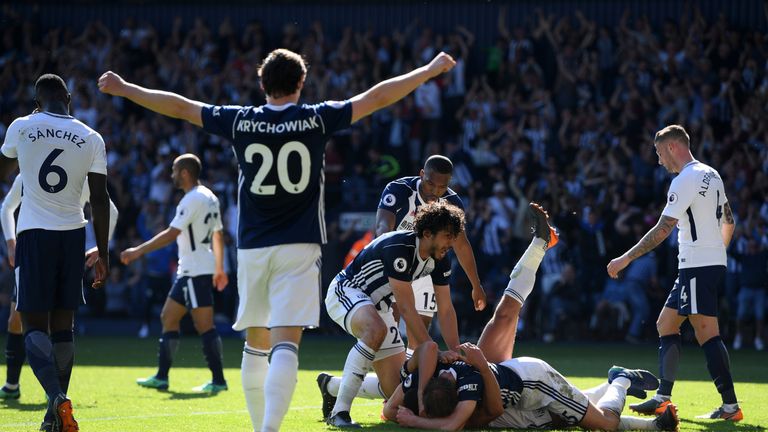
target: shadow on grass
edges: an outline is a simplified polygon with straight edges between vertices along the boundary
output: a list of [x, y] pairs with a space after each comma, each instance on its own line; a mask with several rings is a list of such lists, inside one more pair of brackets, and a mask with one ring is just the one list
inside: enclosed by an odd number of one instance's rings
[[766, 431], [766, 427], [759, 425], [750, 424], [743, 421], [735, 423], [728, 421], [713, 421], [689, 419], [681, 419], [680, 421], [681, 425], [686, 424], [696, 425], [701, 427], [708, 431], [735, 431], [733, 430], [742, 431]]
[[169, 395], [168, 399], [175, 400], [182, 400], [201, 399], [210, 398], [218, 396], [218, 393], [211, 393], [189, 392], [163, 391], [162, 393], [170, 394]]
[[0, 402], [0, 406], [4, 409], [13, 409], [19, 411], [41, 411], [47, 408], [47, 402], [31, 403], [23, 403], [18, 400], [14, 399], [7, 399]]

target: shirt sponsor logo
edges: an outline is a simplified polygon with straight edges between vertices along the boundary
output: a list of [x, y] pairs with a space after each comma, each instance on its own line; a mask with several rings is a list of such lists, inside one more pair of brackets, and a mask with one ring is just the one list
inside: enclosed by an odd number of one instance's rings
[[464, 391], [477, 391], [478, 389], [478, 385], [476, 384], [465, 384], [458, 389], [459, 392]]

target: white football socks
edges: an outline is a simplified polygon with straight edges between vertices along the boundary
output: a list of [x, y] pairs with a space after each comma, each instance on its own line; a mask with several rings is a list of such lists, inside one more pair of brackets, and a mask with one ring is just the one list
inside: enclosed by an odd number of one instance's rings
[[260, 430], [262, 424], [264, 413], [264, 388], [265, 378], [268, 372], [269, 366], [268, 358], [270, 351], [253, 348], [246, 343], [244, 347], [241, 368], [241, 379], [247, 407], [250, 415], [254, 432]]
[[605, 410], [609, 410], [613, 412], [618, 416], [620, 416], [623, 409], [626, 397], [626, 390], [630, 387], [631, 383], [629, 379], [624, 377], [618, 377], [609, 385], [604, 394], [596, 404], [598, 408]]
[[656, 418], [655, 417], [649, 418], [643, 418], [628, 416], [621, 416], [618, 428], [618, 430], [658, 430], [658, 427], [655, 422]]
[[[366, 399], [384, 399], [385, 397], [380, 387], [380, 383], [378, 377], [375, 375], [369, 374], [366, 375], [356, 396]], [[333, 396], [338, 396], [338, 392], [342, 381], [342, 377], [332, 377], [327, 384], [327, 391]]]
[[534, 237], [530, 244], [524, 253], [518, 261], [510, 275], [510, 280], [504, 294], [511, 296], [523, 304], [533, 289], [538, 268], [546, 252], [546, 242], [542, 239]]
[[356, 344], [350, 351], [345, 363], [336, 403], [332, 411], [331, 416], [342, 411], [349, 411], [353, 400], [362, 386], [363, 380], [369, 370], [371, 369], [375, 355], [375, 351], [367, 346], [363, 341], [358, 340]]
[[264, 385], [265, 403], [265, 410], [262, 428], [262, 432], [275, 432], [279, 431], [283, 419], [288, 410], [296, 386], [298, 369], [298, 345], [291, 342], [279, 342], [272, 349], [272, 355], [269, 368]]

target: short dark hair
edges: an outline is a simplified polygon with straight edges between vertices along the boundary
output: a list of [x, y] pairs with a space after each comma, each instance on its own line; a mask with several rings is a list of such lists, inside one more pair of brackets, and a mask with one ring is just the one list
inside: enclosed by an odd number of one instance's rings
[[66, 84], [62, 78], [55, 74], [48, 73], [43, 75], [38, 78], [35, 84], [35, 96], [38, 102], [53, 100], [57, 99], [66, 102], [69, 94]]
[[670, 140], [678, 141], [684, 144], [688, 147], [690, 147], [690, 139], [688, 134], [682, 126], [678, 125], [669, 125], [656, 133], [654, 139], [654, 143], [659, 143], [663, 141]]
[[450, 159], [444, 156], [440, 155], [431, 155], [426, 161], [424, 167], [424, 171], [431, 171], [442, 174], [453, 174], [453, 165]]
[[465, 221], [464, 212], [459, 208], [446, 202], [437, 201], [420, 206], [415, 217], [414, 229], [418, 237], [423, 237], [425, 231], [429, 230], [433, 235], [440, 231], [446, 231], [454, 236], [456, 236], [464, 231]]
[[179, 166], [179, 170], [184, 170], [188, 171], [195, 180], [199, 179], [200, 173], [202, 169], [202, 165], [200, 159], [195, 155], [191, 153], [187, 153], [179, 156], [173, 162]]
[[432, 418], [442, 418], [451, 415], [458, 403], [458, 394], [455, 382], [446, 378], [438, 377], [430, 379], [424, 389], [422, 397], [426, 416]]
[[286, 49], [280, 48], [270, 52], [258, 69], [258, 73], [265, 92], [268, 96], [275, 98], [287, 96], [294, 93], [298, 90], [302, 80], [307, 72], [307, 65], [301, 55]]

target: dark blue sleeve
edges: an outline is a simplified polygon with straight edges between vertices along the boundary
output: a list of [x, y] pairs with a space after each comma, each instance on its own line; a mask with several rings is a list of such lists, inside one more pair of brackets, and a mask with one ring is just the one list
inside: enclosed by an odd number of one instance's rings
[[389, 182], [382, 193], [378, 207], [380, 209], [384, 209], [396, 214], [398, 209], [403, 208], [401, 207], [407, 203], [408, 196], [402, 192], [406, 192], [406, 188], [402, 185], [394, 182]]
[[400, 281], [412, 282], [411, 275], [413, 256], [412, 248], [401, 245], [392, 245], [384, 248], [383, 253], [384, 275]]
[[239, 106], [223, 106], [205, 105], [202, 109], [201, 115], [202, 119], [202, 128], [208, 133], [226, 138], [230, 140], [234, 140], [235, 122], [237, 118], [246, 108]]
[[456, 194], [454, 192], [454, 194], [447, 197], [446, 200], [451, 204], [463, 210], [464, 210], [464, 206], [463, 202], [460, 197]]
[[434, 269], [430, 275], [432, 279], [433, 285], [449, 285], [450, 278], [451, 272], [451, 265], [450, 258], [447, 256], [437, 262]]
[[349, 128], [351, 124], [352, 114], [352, 108], [351, 101], [328, 101], [311, 106], [322, 119], [324, 131], [324, 135], [328, 136], [340, 130]]

